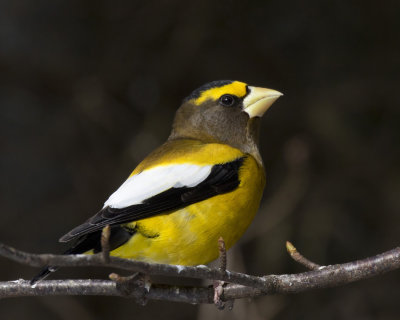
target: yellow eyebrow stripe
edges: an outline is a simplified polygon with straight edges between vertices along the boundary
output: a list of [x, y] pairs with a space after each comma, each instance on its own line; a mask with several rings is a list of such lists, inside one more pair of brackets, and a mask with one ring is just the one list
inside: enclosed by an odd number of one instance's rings
[[241, 98], [245, 96], [247, 92], [247, 84], [237, 81], [235, 81], [231, 83], [220, 87], [213, 88], [203, 91], [200, 96], [196, 99], [192, 100], [195, 105], [199, 105], [203, 103], [204, 101], [209, 100], [213, 100], [215, 101], [219, 99], [222, 95], [227, 94], [231, 94]]

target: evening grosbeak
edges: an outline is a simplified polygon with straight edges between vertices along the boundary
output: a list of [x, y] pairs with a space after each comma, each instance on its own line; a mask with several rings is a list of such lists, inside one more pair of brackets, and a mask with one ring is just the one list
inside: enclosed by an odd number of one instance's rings
[[[240, 238], [253, 219], [259, 206], [265, 183], [265, 174], [262, 160], [258, 148], [260, 118], [264, 113], [282, 93], [274, 90], [250, 86], [242, 82], [225, 80], [208, 83], [195, 90], [185, 99], [176, 113], [170, 136], [165, 143], [155, 150], [141, 162], [122, 185], [112, 194], [98, 213], [60, 238], [60, 243], [75, 240], [75, 244], [64, 254], [96, 253], [101, 251], [101, 235], [103, 227], [110, 225], [109, 243], [111, 256], [151, 262], [181, 265], [196, 265], [210, 262], [218, 257], [217, 240], [223, 237], [227, 250]], [[42, 279], [58, 267], [47, 267], [32, 280], [32, 284]]]

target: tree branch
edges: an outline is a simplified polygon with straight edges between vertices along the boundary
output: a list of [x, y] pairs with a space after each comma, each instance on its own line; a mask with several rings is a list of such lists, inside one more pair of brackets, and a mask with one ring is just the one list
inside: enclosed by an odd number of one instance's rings
[[36, 267], [41, 267], [44, 265], [56, 265], [59, 267], [72, 267], [95, 266], [109, 267], [151, 275], [157, 275], [173, 277], [193, 278], [209, 280], [220, 280], [247, 286], [263, 288], [265, 286], [263, 278], [244, 274], [216, 269], [212, 269], [203, 265], [192, 267], [162, 264], [150, 263], [139, 261], [114, 257], [110, 257], [110, 263], [105, 263], [101, 253], [93, 255], [86, 255], [82, 254], [74, 255], [33, 254], [17, 250], [9, 246], [0, 243], [0, 255], [16, 262]]
[[[375, 256], [353, 262], [322, 267], [315, 270], [297, 274], [268, 275], [260, 277], [216, 269], [212, 269], [205, 266], [189, 267], [159, 264], [153, 264], [132, 260], [110, 257], [110, 263], [105, 263], [101, 253], [96, 255], [69, 255], [33, 254], [20, 251], [0, 243], [0, 255], [14, 261], [32, 266], [41, 266], [45, 264], [74, 267], [81, 266], [104, 266], [138, 272], [148, 275], [160, 275], [174, 277], [182, 277], [223, 281], [231, 283], [224, 288], [221, 297], [222, 301], [242, 298], [255, 297], [260, 295], [297, 293], [314, 289], [338, 286], [368, 278], [400, 268], [400, 247], [391, 250]], [[28, 281], [21, 280], [16, 281], [0, 282], [0, 298], [42, 295], [89, 295], [138, 296], [135, 287], [128, 294], [118, 289], [115, 281], [105, 280], [63, 280], [43, 281], [32, 287]], [[214, 303], [214, 291], [212, 287], [183, 287], [153, 284], [146, 294], [146, 299], [166, 300], [193, 303]]]

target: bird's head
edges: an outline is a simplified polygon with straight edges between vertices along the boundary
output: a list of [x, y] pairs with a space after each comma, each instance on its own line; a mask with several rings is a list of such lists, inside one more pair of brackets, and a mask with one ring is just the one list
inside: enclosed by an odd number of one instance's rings
[[209, 82], [195, 90], [185, 99], [176, 114], [170, 139], [187, 138], [197, 139], [207, 142], [216, 142], [225, 143], [240, 149], [244, 152], [252, 153], [252, 149], [257, 148], [259, 125], [259, 119], [265, 112], [282, 94], [277, 91], [269, 89], [250, 86], [243, 82], [226, 80]]

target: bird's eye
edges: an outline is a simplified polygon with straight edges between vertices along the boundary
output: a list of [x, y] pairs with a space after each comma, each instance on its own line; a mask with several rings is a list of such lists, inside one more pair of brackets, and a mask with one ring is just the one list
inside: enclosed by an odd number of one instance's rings
[[228, 94], [224, 94], [226, 95], [222, 95], [219, 99], [219, 103], [223, 106], [229, 107], [233, 106], [236, 102], [237, 100], [235, 96]]

